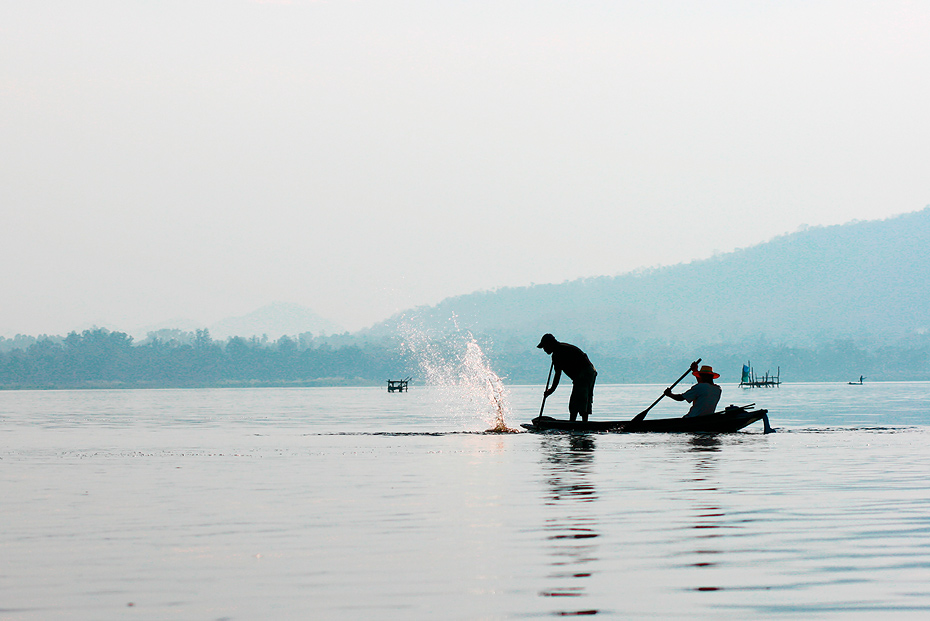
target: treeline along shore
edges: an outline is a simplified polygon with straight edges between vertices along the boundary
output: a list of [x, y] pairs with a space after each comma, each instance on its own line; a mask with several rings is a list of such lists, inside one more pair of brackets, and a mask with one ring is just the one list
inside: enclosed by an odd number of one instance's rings
[[383, 382], [387, 378], [402, 372], [408, 373], [408, 362], [398, 355], [396, 348], [368, 343], [364, 348], [354, 344], [334, 346], [324, 339], [297, 339], [285, 336], [278, 339], [233, 337], [222, 341], [212, 339], [207, 329], [185, 334], [175, 330], [177, 338], [151, 337], [136, 345], [128, 334], [104, 329], [91, 329], [61, 337], [17, 337], [13, 339], [0, 339], [0, 389], [192, 387], [236, 386], [268, 386], [363, 385]]
[[[413, 376], [413, 386], [425, 384], [417, 353], [406, 347], [400, 338], [367, 339], [347, 334], [333, 337], [283, 336], [277, 339], [235, 337], [215, 341], [206, 329], [193, 332], [163, 331], [138, 342], [125, 333], [98, 328], [61, 336], [18, 336], [11, 339], [0, 337], [0, 389], [139, 388], [204, 387], [386, 385], [386, 380]], [[848, 381], [863, 375], [870, 381], [930, 381], [930, 335], [922, 334], [892, 344], [872, 345], [841, 339], [803, 347], [765, 343], [717, 343], [704, 345], [651, 342], [589, 342], [579, 338], [576, 342], [588, 352], [598, 369], [598, 383], [667, 383], [679, 375], [691, 360], [701, 357], [723, 373], [722, 382], [738, 383], [742, 363], [751, 362], [758, 374], [779, 369], [782, 381]], [[478, 338], [494, 370], [509, 384], [545, 384], [548, 362], [533, 343], [514, 338]], [[456, 361], [455, 347], [447, 347], [445, 357], [452, 366]]]

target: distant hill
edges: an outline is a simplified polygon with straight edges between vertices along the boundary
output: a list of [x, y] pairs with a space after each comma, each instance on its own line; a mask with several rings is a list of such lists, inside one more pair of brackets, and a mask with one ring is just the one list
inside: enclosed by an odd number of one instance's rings
[[[652, 382], [667, 385], [699, 356], [722, 374], [721, 383], [738, 383], [743, 363], [752, 362], [758, 374], [780, 370], [782, 381], [853, 381], [864, 375], [869, 381], [930, 379], [930, 207], [921, 211], [883, 220], [808, 229], [705, 260], [619, 275], [469, 294], [450, 298], [434, 306], [413, 309], [353, 335], [301, 305], [279, 303], [209, 326], [214, 342], [176, 326], [133, 346], [125, 334], [95, 328], [65, 337], [21, 337], [0, 340], [0, 387], [25, 388], [44, 387], [218, 385], [333, 385], [383, 382], [386, 377], [419, 376], [429, 382], [430, 370], [461, 363], [462, 347], [473, 334], [496, 372], [509, 383], [545, 384], [549, 360], [535, 345], [545, 331], [585, 348], [598, 370], [598, 383]], [[265, 336], [268, 341], [224, 343], [229, 336]], [[279, 339], [309, 333], [317, 339]], [[733, 394], [732, 401], [751, 395]]]
[[601, 345], [613, 351], [642, 352], [670, 346], [686, 348], [717, 343], [766, 342], [784, 346], [809, 348], [842, 338], [877, 345], [922, 335], [930, 328], [930, 207], [921, 211], [878, 221], [862, 221], [827, 227], [817, 227], [779, 237], [759, 245], [691, 263], [563, 283], [481, 292], [449, 298], [434, 306], [414, 309], [374, 326], [370, 333], [392, 332], [405, 322], [430, 330], [447, 330], [454, 315], [457, 325], [493, 339], [499, 348], [533, 346], [543, 332], [552, 332], [563, 341]]
[[209, 327], [212, 338], [223, 339], [233, 336], [249, 337], [266, 335], [271, 339], [276, 339], [283, 335], [293, 336], [310, 332], [316, 336], [337, 334], [343, 332], [343, 328], [331, 321], [318, 315], [310, 309], [297, 304], [278, 302], [261, 308], [243, 316], [227, 318], [217, 322]]

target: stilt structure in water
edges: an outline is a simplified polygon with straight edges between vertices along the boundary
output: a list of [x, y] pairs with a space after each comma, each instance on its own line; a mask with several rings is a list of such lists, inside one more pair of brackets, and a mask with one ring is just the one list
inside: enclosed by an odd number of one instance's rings
[[394, 392], [408, 392], [408, 382], [412, 378], [408, 377], [400, 380], [387, 380], [387, 389], [389, 393]]
[[764, 375], [760, 377], [756, 375], [753, 368], [748, 363], [743, 365], [741, 381], [739, 387], [770, 387], [780, 385], [780, 367], [777, 368], [777, 373], [773, 375], [767, 370]]

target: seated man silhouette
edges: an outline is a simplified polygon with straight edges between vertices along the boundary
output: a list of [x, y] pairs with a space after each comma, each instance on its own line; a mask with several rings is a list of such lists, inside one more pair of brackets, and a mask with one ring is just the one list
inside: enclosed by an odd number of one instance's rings
[[711, 366], [705, 365], [698, 369], [697, 362], [693, 362], [691, 368], [692, 373], [699, 381], [682, 394], [671, 393], [671, 388], [667, 388], [663, 394], [677, 401], [686, 401], [692, 404], [690, 410], [684, 417], [706, 416], [714, 413], [722, 393], [721, 387], [712, 381], [719, 378], [719, 374], [714, 372]]
[[557, 341], [552, 334], [546, 333], [541, 339], [537, 347], [542, 349], [552, 357], [552, 364], [555, 374], [552, 384], [544, 393], [545, 398], [551, 395], [557, 388], [563, 370], [573, 383], [573, 387], [569, 402], [570, 421], [575, 421], [580, 413], [582, 421], [586, 422], [592, 410], [594, 388], [597, 372], [587, 355], [580, 349], [573, 345]]

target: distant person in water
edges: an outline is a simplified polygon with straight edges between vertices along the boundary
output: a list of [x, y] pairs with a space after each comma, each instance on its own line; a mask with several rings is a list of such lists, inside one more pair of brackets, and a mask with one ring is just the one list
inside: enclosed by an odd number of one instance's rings
[[541, 339], [537, 347], [542, 349], [552, 357], [552, 367], [556, 371], [552, 384], [544, 393], [545, 397], [550, 396], [557, 388], [563, 371], [573, 381], [573, 387], [569, 402], [570, 421], [575, 421], [580, 413], [582, 421], [587, 421], [592, 409], [594, 387], [597, 374], [596, 370], [586, 354], [579, 348], [570, 344], [557, 341], [552, 334], [546, 333]]
[[707, 416], [714, 413], [721, 396], [722, 388], [712, 380], [719, 378], [719, 374], [714, 372], [711, 366], [705, 365], [698, 369], [697, 362], [693, 362], [691, 366], [692, 373], [699, 381], [686, 391], [680, 394], [671, 393], [671, 388], [667, 388], [663, 394], [677, 401], [686, 401], [693, 404], [685, 417]]

